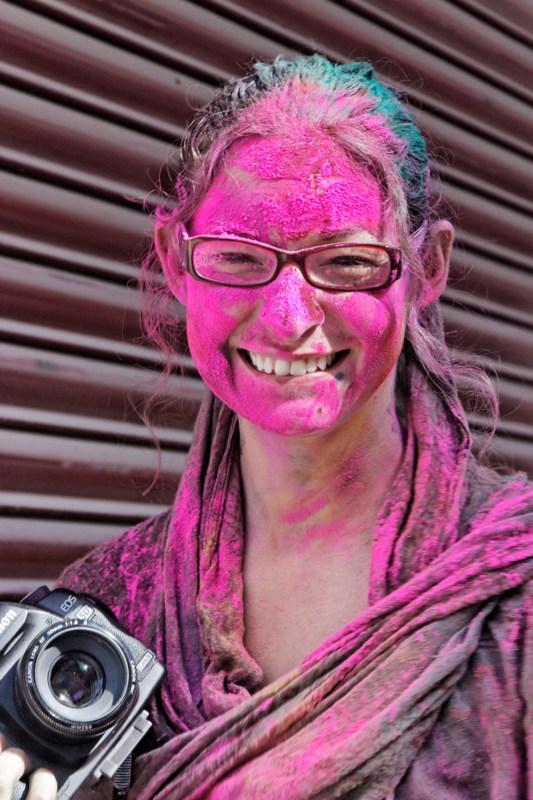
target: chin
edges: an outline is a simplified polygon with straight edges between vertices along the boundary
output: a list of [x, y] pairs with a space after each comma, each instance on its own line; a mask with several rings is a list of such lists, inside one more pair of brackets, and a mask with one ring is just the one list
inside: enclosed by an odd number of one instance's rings
[[327, 408], [317, 402], [307, 403], [284, 403], [272, 408], [269, 412], [257, 413], [256, 409], [238, 407], [234, 409], [238, 416], [245, 419], [250, 423], [264, 430], [281, 436], [294, 437], [311, 437], [318, 436], [339, 426], [344, 418], [339, 415], [340, 408]]

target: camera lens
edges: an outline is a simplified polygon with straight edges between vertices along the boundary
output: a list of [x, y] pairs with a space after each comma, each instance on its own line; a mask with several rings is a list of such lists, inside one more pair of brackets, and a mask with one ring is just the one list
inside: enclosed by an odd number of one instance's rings
[[72, 741], [93, 738], [114, 725], [127, 714], [138, 693], [135, 665], [130, 654], [118, 636], [100, 626], [87, 625], [83, 621], [66, 620], [50, 626], [32, 642], [19, 662], [15, 684], [15, 698], [19, 711], [29, 725], [36, 724], [52, 737]]
[[100, 665], [86, 653], [73, 651], [62, 654], [52, 666], [50, 674], [50, 684], [53, 694], [62, 704], [74, 708], [80, 708], [96, 701], [102, 694], [104, 686], [104, 676]]

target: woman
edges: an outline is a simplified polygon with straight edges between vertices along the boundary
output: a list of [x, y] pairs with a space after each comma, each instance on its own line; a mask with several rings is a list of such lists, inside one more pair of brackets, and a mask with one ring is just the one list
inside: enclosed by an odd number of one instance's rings
[[[192, 448], [173, 510], [104, 545], [63, 573], [61, 584], [97, 596], [110, 605], [127, 629], [157, 651], [168, 673], [152, 704], [154, 742], [136, 764], [133, 798], [364, 798], [414, 800], [511, 800], [526, 797], [533, 708], [525, 681], [532, 668], [532, 491], [521, 475], [503, 478], [477, 464], [443, 336], [437, 301], [446, 283], [453, 233], [450, 223], [433, 217], [428, 196], [429, 174], [425, 144], [408, 111], [365, 62], [339, 66], [315, 56], [256, 65], [251, 76], [226, 85], [192, 123], [182, 149], [173, 211], [157, 213], [155, 245], [169, 291], [186, 307], [188, 343], [197, 368], [210, 390], [198, 416]], [[165, 299], [157, 293], [152, 264], [145, 279], [153, 291], [148, 327], [159, 335]]]

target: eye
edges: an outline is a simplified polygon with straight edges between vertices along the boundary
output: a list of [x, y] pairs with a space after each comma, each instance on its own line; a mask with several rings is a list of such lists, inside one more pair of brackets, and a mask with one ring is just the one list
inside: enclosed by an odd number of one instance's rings
[[378, 266], [375, 259], [374, 259], [360, 255], [339, 255], [337, 256], [333, 256], [323, 261], [322, 266], [356, 267], [368, 267], [370, 268]]
[[376, 269], [381, 269], [389, 266], [390, 260], [387, 251], [380, 247], [374, 247], [357, 244], [352, 246], [348, 245], [340, 247], [322, 250], [317, 253], [309, 259], [315, 268], [322, 269], [359, 270], [367, 272]]
[[218, 264], [225, 263], [238, 265], [241, 264], [245, 264], [249, 265], [252, 264], [261, 266], [262, 261], [250, 253], [237, 251], [231, 252], [225, 252], [214, 253], [209, 256], [210, 260]]

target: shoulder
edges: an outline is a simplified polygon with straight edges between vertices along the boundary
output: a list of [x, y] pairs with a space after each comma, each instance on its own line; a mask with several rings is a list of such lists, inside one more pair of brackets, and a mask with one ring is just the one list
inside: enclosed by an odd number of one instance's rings
[[123, 626], [133, 634], [139, 636], [139, 621], [145, 616], [143, 612], [153, 597], [154, 586], [159, 586], [163, 562], [163, 555], [168, 532], [171, 513], [170, 509], [162, 514], [143, 521], [116, 537], [105, 542], [65, 568], [56, 585], [91, 595], [109, 607]]

